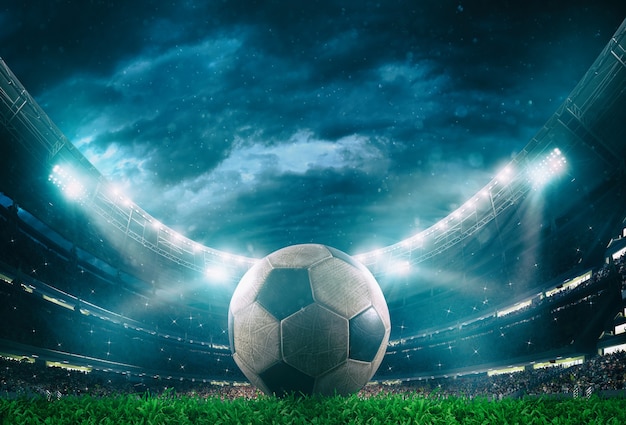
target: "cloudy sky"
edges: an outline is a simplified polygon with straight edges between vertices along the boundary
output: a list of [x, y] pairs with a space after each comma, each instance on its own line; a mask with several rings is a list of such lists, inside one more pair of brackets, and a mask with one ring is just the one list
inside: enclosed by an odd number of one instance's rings
[[258, 258], [291, 243], [321, 242], [353, 254], [392, 243], [423, 230], [456, 208], [484, 185], [530, 140], [573, 88], [626, 16], [625, 1], [449, 1], [403, 0], [378, 1], [94, 1], [8, 0], [0, 4], [0, 55], [62, 131], [98, 169], [124, 193], [160, 221], [195, 240], [212, 247]]

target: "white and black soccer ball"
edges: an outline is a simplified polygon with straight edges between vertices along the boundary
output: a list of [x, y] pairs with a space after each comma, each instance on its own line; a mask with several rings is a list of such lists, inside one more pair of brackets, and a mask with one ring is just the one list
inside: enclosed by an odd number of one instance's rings
[[346, 254], [336, 249], [318, 244], [305, 244], [286, 247], [272, 253], [255, 264], [242, 278], [231, 299], [228, 320], [230, 344], [235, 361], [251, 383], [267, 394], [284, 395], [290, 393], [301, 394], [346, 395], [360, 390], [374, 375], [385, 354], [391, 327], [387, 305], [380, 287], [369, 270]]

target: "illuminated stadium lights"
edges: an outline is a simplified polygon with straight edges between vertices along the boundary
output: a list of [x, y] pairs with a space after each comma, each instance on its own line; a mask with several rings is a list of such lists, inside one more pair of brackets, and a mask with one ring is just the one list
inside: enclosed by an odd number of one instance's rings
[[[205, 264], [218, 263], [218, 267], [226, 262], [235, 264], [239, 267], [250, 266], [255, 263], [256, 259], [228, 253], [213, 249], [202, 244], [191, 240], [177, 231], [168, 227], [142, 209], [129, 198], [122, 195], [116, 186], [109, 183], [97, 186], [92, 201], [88, 204], [98, 214], [106, 218], [107, 222], [115, 222], [117, 227], [124, 230], [125, 235], [129, 236], [148, 248], [157, 252], [182, 265], [204, 274], [206, 270], [205, 266], [201, 265], [201, 259], [195, 257], [201, 257]], [[142, 227], [151, 228], [158, 233], [156, 244], [152, 241], [146, 241], [144, 234], [135, 230]], [[191, 261], [186, 255], [190, 254], [195, 258]], [[130, 227], [133, 223], [138, 224], [134, 228]], [[110, 214], [114, 210], [117, 214]]]
[[556, 177], [564, 172], [566, 165], [566, 160], [559, 149], [555, 148], [552, 152], [539, 162], [529, 167], [529, 179], [534, 190], [536, 190], [543, 187]]
[[497, 174], [497, 179], [490, 187], [490, 189], [494, 187], [497, 183], [503, 184], [507, 184], [512, 180], [513, 176], [513, 168], [511, 165], [507, 165], [504, 169]]
[[489, 377], [499, 375], [516, 373], [517, 372], [522, 372], [526, 369], [525, 368], [524, 366], [508, 366], [508, 367], [496, 369], [489, 369], [487, 373]]
[[[356, 260], [362, 263], [368, 263], [377, 262], [383, 259], [386, 253], [386, 250], [382, 248], [378, 248], [364, 253], [353, 255]], [[403, 245], [404, 249], [411, 249], [411, 238], [399, 242], [399, 244]]]
[[219, 282], [223, 282], [227, 281], [230, 277], [230, 273], [223, 267], [216, 266], [206, 267], [205, 274], [206, 276], [213, 281]]
[[478, 197], [474, 197], [474, 198], [468, 200], [466, 203], [469, 209], [474, 210], [476, 210], [479, 202], [479, 198]]
[[121, 199], [123, 198], [119, 191], [117, 187], [110, 185], [109, 185], [108, 189], [108, 193], [111, 198], [116, 199]]
[[401, 247], [407, 249], [411, 250], [413, 249], [420, 248], [423, 246], [424, 236], [423, 231], [419, 233], [414, 235], [408, 238], [401, 241], [400, 244]]
[[52, 172], [47, 179], [58, 187], [68, 199], [81, 201], [86, 195], [86, 190], [83, 185], [73, 173], [59, 165], [54, 165]]
[[411, 263], [407, 260], [400, 260], [396, 261], [390, 261], [388, 265], [388, 272], [398, 275], [406, 275], [410, 272], [411, 268]]

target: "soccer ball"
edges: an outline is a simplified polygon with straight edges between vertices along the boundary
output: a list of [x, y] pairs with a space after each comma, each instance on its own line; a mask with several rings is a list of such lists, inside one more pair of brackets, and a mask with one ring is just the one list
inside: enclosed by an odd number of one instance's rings
[[391, 327], [387, 305], [380, 287], [368, 269], [340, 250], [317, 244], [304, 244], [286, 247], [272, 253], [254, 265], [242, 278], [231, 299], [228, 320], [230, 344], [235, 362], [253, 385], [269, 395], [282, 396], [291, 393], [299, 394], [346, 395], [360, 390], [374, 375], [385, 354]]

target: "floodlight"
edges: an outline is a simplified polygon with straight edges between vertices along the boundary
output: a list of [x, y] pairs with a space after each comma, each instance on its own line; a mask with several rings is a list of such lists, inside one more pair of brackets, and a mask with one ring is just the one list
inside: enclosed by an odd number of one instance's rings
[[86, 189], [80, 181], [75, 173], [66, 167], [57, 164], [53, 168], [48, 180], [58, 187], [67, 198], [71, 200], [82, 201], [86, 194]]
[[529, 173], [528, 177], [533, 189], [537, 190], [542, 188], [564, 172], [566, 168], [566, 160], [559, 149], [555, 148], [552, 152], [539, 161], [529, 167], [528, 173]]

